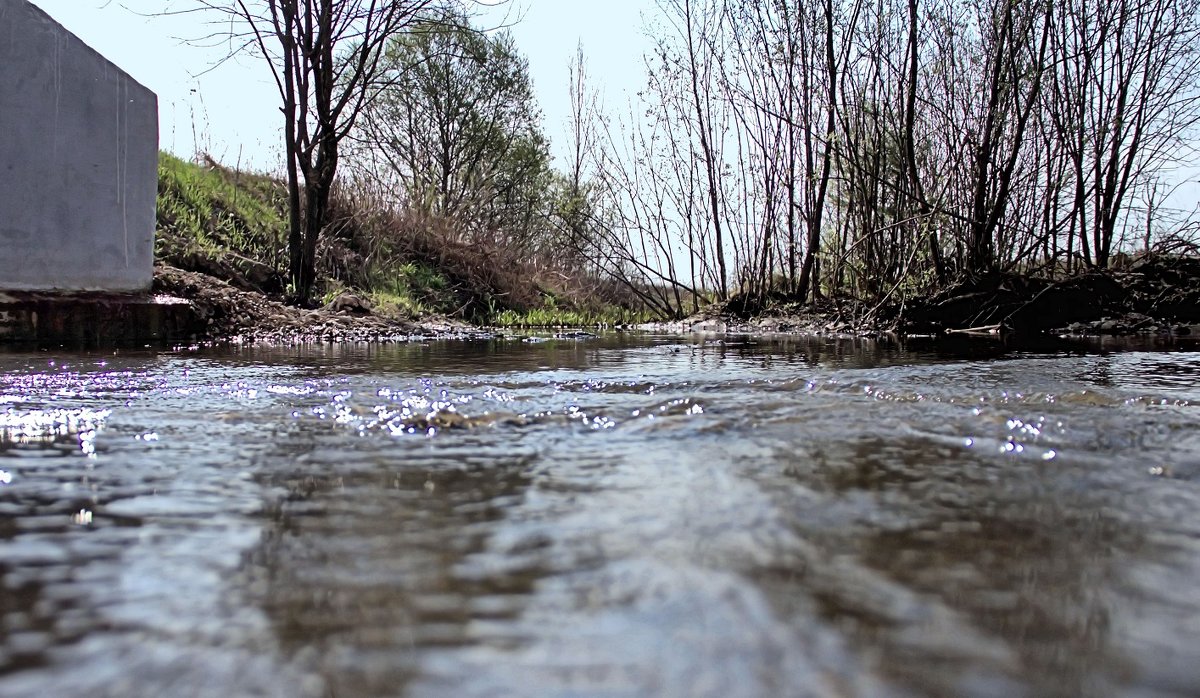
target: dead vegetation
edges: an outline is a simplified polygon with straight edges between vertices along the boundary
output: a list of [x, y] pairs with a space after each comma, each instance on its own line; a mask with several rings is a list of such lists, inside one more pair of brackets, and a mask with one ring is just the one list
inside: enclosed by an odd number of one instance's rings
[[[556, 313], [583, 311], [599, 319], [612, 309], [635, 308], [639, 302], [619, 285], [581, 273], [556, 259], [554, 247], [507, 239], [497, 230], [465, 230], [451, 219], [388, 204], [365, 187], [350, 184], [336, 188], [330, 203], [330, 225], [318, 244], [316, 292], [307, 308], [320, 308], [347, 291], [368, 301], [377, 314], [408, 318], [434, 316], [488, 325], [502, 313], [519, 314], [550, 307]], [[233, 289], [261, 294], [281, 305], [289, 298], [285, 226], [286, 204], [281, 183], [267, 176], [238, 172], [205, 157], [199, 163], [187, 163], [164, 153], [160, 161], [159, 216], [156, 251], [160, 263], [184, 271], [208, 275], [228, 283]]]
[[728, 302], [709, 307], [680, 323], [680, 327], [693, 329], [865, 335], [892, 332], [908, 335], [1093, 334], [1191, 334], [1193, 325], [1200, 325], [1200, 257], [1150, 253], [1130, 260], [1119, 269], [1096, 271], [1055, 279], [1036, 275], [998, 272], [953, 283], [938, 291], [888, 305], [871, 304], [855, 298], [827, 297], [806, 305], [780, 294], [763, 299], [747, 294], [736, 295]]

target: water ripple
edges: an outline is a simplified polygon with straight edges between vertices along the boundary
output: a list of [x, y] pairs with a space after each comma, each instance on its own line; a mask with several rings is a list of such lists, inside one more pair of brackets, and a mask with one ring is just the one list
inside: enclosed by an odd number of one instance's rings
[[592, 340], [297, 348], [96, 358], [15, 355], [0, 362], [0, 695], [596, 695], [1111, 695], [1188, 692], [1196, 662], [1200, 561], [1197, 359], [1180, 353], [1030, 355], [989, 349], [968, 360], [933, 349], [844, 341], [697, 339], [613, 335]]

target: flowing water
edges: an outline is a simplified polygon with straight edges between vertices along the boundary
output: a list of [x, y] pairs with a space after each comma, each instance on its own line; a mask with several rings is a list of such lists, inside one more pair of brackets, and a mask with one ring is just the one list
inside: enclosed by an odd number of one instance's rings
[[955, 348], [812, 339], [699, 338], [617, 334], [596, 338], [74, 355], [0, 354], [0, 696], [1167, 696], [1200, 694], [1200, 355], [1160, 346], [1136, 352], [1106, 349], [1018, 351], [981, 343]]

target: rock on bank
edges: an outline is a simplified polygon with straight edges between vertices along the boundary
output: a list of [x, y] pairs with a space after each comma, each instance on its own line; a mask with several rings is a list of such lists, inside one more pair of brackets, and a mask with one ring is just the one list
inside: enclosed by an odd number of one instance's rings
[[194, 326], [189, 339], [197, 342], [255, 344], [291, 344], [321, 342], [395, 342], [434, 337], [443, 338], [470, 338], [489, 335], [467, 325], [446, 319], [414, 319], [374, 314], [367, 303], [354, 297], [340, 296], [324, 308], [309, 310], [286, 305], [255, 292], [241, 290], [212, 276], [159, 265], [155, 270], [154, 292], [184, 299], [190, 303], [194, 317]]

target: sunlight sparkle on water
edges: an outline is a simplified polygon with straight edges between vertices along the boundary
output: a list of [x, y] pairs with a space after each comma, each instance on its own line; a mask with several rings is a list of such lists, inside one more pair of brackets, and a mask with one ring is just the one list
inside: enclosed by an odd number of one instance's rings
[[265, 392], [276, 395], [283, 395], [302, 396], [309, 395], [315, 392], [314, 388], [307, 386], [295, 386], [273, 385], [265, 388]]
[[[597, 352], [522, 353], [502, 342], [360, 349], [206, 350], [204, 355], [119, 356], [102, 374], [84, 358], [71, 371], [20, 355], [0, 378], [0, 554], [13, 603], [0, 617], [0, 695], [105, 695], [117, 681], [127, 694], [399, 695], [772, 695], [807, 689], [815, 695], [1135, 695], [1190, 686], [1199, 651], [1185, 609], [1199, 608], [1197, 526], [1185, 515], [1199, 507], [1196, 423], [1200, 362], [1172, 355], [1119, 372], [1113, 358], [1075, 355], [963, 361], [910, 347], [808, 344], [797, 338], [728, 348], [719, 356], [663, 354], [661, 336], [614, 336]], [[1146, 369], [1186, 363], [1169, 384]]]
[[84, 431], [79, 433], [79, 442], [81, 451], [90, 458], [96, 458], [95, 440], [97, 432], [93, 430]]
[[16, 440], [37, 439], [50, 439], [79, 432], [81, 440], [85, 438], [83, 434], [90, 433], [89, 439], [94, 437], [95, 432], [111, 414], [111, 410], [73, 409], [60, 409], [21, 411], [10, 408], [0, 413], [0, 436]]

